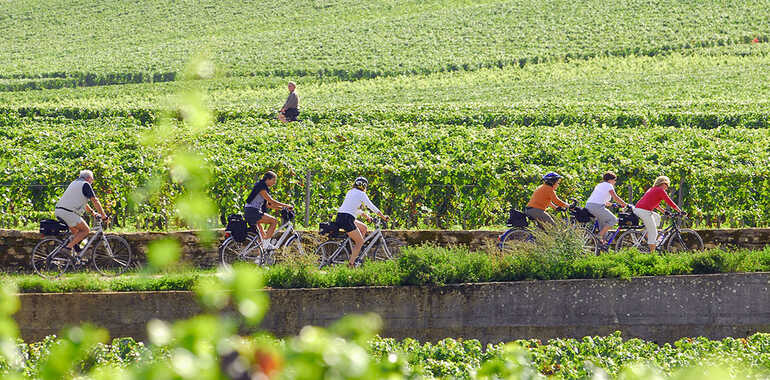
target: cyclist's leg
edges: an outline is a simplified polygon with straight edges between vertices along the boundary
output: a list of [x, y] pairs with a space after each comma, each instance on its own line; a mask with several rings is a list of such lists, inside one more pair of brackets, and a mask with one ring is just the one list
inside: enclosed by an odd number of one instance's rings
[[349, 266], [353, 266], [362, 248], [364, 243], [364, 239], [359, 229], [355, 229], [346, 233], [351, 239], [354, 242], [349, 263]]
[[90, 229], [81, 216], [73, 212], [60, 209], [55, 209], [55, 216], [65, 222], [69, 228], [72, 235], [72, 237], [66, 247], [68, 249], [72, 250], [74, 246], [79, 243], [89, 235]]
[[602, 243], [606, 243], [606, 235], [610, 228], [618, 223], [617, 217], [611, 212], [602, 204], [590, 203], [586, 204], [586, 208], [597, 220], [600, 226], [599, 237], [601, 239]]
[[263, 214], [261, 219], [257, 222], [261, 225], [265, 224], [269, 225], [268, 230], [264, 235], [264, 239], [269, 239], [273, 237], [274, 234], [277, 227], [278, 222], [276, 218], [268, 214]]
[[633, 212], [642, 220], [646, 230], [647, 234], [647, 240], [650, 251], [652, 253], [655, 251], [657, 238], [657, 224], [659, 223], [660, 217], [657, 213], [648, 210], [644, 210], [639, 208], [634, 208]]
[[355, 224], [357, 228], [360, 232], [362, 237], [364, 237], [365, 238], [368, 233], [368, 227], [362, 222], [357, 220], [356, 219]]
[[525, 208], [525, 214], [536, 221], [538, 225], [541, 229], [545, 229], [546, 224], [547, 225], [552, 227], [555, 223], [552, 217], [543, 210], [536, 208], [530, 207]]

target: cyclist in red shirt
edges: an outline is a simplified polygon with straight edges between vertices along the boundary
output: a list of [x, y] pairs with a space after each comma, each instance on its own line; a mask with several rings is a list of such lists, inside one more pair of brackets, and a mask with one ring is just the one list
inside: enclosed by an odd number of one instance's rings
[[655, 251], [657, 240], [657, 227], [660, 222], [660, 215], [652, 210], [657, 210], [664, 213], [665, 211], [660, 204], [663, 200], [671, 207], [681, 213], [681, 209], [671, 200], [666, 191], [670, 185], [670, 179], [665, 176], [660, 176], [655, 181], [653, 187], [647, 190], [640, 200], [636, 204], [633, 211], [643, 222], [647, 232], [647, 239], [649, 248], [651, 253]]

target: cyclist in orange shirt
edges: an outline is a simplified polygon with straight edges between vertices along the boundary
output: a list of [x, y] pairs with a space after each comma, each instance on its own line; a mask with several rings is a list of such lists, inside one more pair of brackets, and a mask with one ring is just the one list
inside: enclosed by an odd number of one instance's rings
[[559, 186], [562, 176], [554, 172], [550, 172], [542, 178], [543, 184], [538, 187], [534, 192], [525, 209], [525, 214], [531, 218], [539, 222], [541, 226], [548, 224], [553, 225], [554, 221], [552, 217], [544, 211], [549, 207], [559, 208], [557, 207], [568, 208], [568, 204], [564, 202], [556, 196], [555, 190]]

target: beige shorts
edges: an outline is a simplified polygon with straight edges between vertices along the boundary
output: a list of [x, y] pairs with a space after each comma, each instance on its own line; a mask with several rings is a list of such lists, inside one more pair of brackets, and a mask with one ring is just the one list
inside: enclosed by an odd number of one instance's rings
[[81, 223], [85, 224], [84, 219], [76, 213], [57, 208], [55, 211], [55, 217], [62, 219], [66, 223], [68, 227], [72, 227], [76, 226]]

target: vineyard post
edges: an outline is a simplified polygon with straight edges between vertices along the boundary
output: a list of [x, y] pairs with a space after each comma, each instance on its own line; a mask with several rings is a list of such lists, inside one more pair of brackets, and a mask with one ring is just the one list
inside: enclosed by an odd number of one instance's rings
[[684, 205], [682, 205], [683, 195], [683, 187], [685, 182], [684, 175], [682, 175], [680, 179], [680, 182], [678, 190], [678, 200], [677, 204], [680, 208]]
[[304, 209], [305, 215], [304, 222], [304, 226], [307, 227], [309, 226], [310, 211], [310, 197], [311, 193], [310, 190], [312, 175], [312, 171], [309, 170], [306, 174], [305, 183], [305, 190]]

